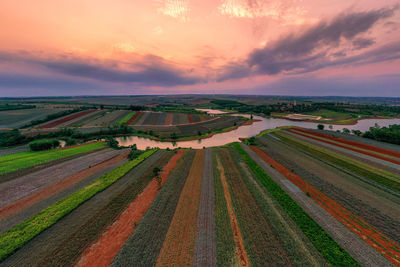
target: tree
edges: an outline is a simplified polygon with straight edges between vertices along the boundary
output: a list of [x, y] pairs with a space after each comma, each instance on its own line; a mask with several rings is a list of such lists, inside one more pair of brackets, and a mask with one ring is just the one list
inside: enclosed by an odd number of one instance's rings
[[318, 124], [317, 127], [319, 130], [323, 130], [324, 129], [324, 125], [322, 124]]
[[342, 131], [343, 133], [348, 134], [350, 133], [350, 130], [347, 128], [343, 128]]

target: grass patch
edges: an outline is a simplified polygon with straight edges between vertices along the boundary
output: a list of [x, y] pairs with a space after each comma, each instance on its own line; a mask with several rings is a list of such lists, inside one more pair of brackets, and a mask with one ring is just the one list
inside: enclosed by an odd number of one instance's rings
[[265, 172], [247, 153], [237, 142], [232, 144], [242, 157], [251, 170], [260, 181], [264, 185], [268, 191], [278, 202], [282, 207], [295, 222], [303, 232], [309, 239], [314, 246], [331, 265], [336, 266], [359, 266], [359, 264], [341, 247], [333, 240], [331, 236], [322, 229], [296, 202], [274, 181], [268, 176]]
[[10, 155], [2, 157], [0, 157], [0, 176], [11, 172], [30, 167], [52, 161], [80, 154], [99, 149], [105, 148], [107, 145], [103, 142], [97, 142], [99, 143], [94, 143], [71, 148], [65, 149], [57, 149], [40, 152], [24, 152]]
[[0, 261], [3, 260], [17, 249], [21, 247], [30, 240], [52, 225], [86, 201], [98, 193], [104, 190], [123, 176], [136, 166], [154, 153], [158, 149], [153, 149], [145, 152], [135, 159], [127, 162], [100, 177], [87, 186], [63, 199], [43, 210], [39, 213], [12, 228], [8, 231], [0, 235]]
[[116, 123], [118, 124], [116, 125], [124, 125], [137, 113], [133, 111], [134, 112], [131, 112], [129, 113]]

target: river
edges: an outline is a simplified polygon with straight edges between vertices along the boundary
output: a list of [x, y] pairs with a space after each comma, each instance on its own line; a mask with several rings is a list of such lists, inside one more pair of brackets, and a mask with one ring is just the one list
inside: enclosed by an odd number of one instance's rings
[[[148, 138], [133, 136], [116, 138], [121, 146], [128, 146], [136, 143], [138, 149], [145, 149], [148, 147], [157, 147], [163, 149], [170, 148], [172, 149], [177, 147], [199, 149], [205, 147], [210, 147], [219, 146], [234, 142], [239, 141], [239, 138], [247, 138], [256, 135], [262, 131], [268, 129], [273, 129], [282, 126], [299, 126], [299, 127], [315, 129], [317, 128], [318, 123], [299, 121], [292, 121], [284, 119], [270, 118], [265, 118], [258, 116], [254, 116], [254, 119], [260, 120], [250, 125], [241, 126], [235, 130], [223, 133], [216, 134], [209, 138], [189, 141], [167, 142], [156, 141]], [[400, 124], [400, 119], [364, 119], [359, 121], [354, 125], [332, 125], [332, 129], [329, 129], [327, 124], [324, 129], [336, 131], [345, 128], [357, 130], [364, 132], [377, 123], [380, 127], [387, 126], [394, 124]], [[202, 109], [211, 114], [222, 114], [223, 112], [218, 110]], [[232, 116], [239, 116], [250, 117], [247, 114], [235, 114]]]

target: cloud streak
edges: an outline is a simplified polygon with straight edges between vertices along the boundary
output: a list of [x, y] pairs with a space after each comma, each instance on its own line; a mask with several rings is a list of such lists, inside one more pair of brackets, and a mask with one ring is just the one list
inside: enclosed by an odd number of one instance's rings
[[[370, 30], [380, 21], [391, 17], [398, 8], [398, 6], [364, 12], [350, 13], [344, 13], [337, 16], [330, 21], [323, 21], [313, 26], [298, 34], [293, 33], [285, 36], [269, 44], [263, 48], [253, 50], [244, 60], [237, 62], [233, 62], [222, 68], [222, 72], [219, 76], [217, 80], [222, 81], [234, 78], [242, 78], [251, 75], [275, 75], [281, 73], [289, 73], [308, 72], [331, 65], [343, 64], [347, 61], [331, 59], [333, 55], [338, 53], [337, 49], [343, 44], [351, 44], [355, 50], [361, 50], [370, 46], [375, 42], [371, 39], [360, 36]], [[356, 58], [361, 62], [363, 59], [362, 55], [357, 57], [350, 57], [350, 61], [354, 62]], [[366, 53], [365, 57], [375, 55]]]

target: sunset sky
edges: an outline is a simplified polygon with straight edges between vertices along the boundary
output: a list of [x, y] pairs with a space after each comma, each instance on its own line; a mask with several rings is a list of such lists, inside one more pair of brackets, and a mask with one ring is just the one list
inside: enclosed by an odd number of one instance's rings
[[307, 0], [144, 0], [0, 0], [0, 96], [48, 96], [81, 95], [214, 93], [247, 94], [388, 96], [400, 96], [400, 1], [352, 0], [325, 1]]

